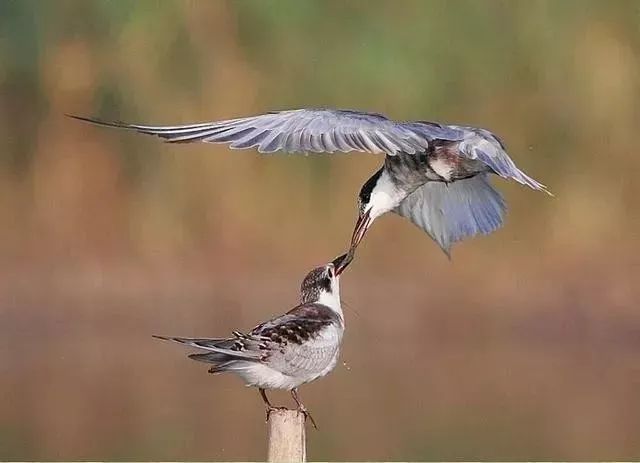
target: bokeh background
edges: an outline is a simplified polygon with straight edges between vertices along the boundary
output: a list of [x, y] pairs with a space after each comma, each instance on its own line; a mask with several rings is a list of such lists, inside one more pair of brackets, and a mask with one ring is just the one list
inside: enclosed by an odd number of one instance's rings
[[[152, 333], [189, 336], [225, 335], [283, 311], [296, 304], [300, 280], [310, 268], [327, 261], [345, 249], [355, 220], [357, 191], [382, 160], [374, 155], [260, 156], [254, 151], [237, 152], [215, 145], [166, 145], [151, 137], [98, 128], [64, 117], [71, 113], [143, 123], [169, 124], [213, 120], [309, 105], [380, 111], [396, 119], [425, 119], [487, 127], [501, 135], [519, 166], [551, 188], [554, 198], [496, 179], [511, 208], [504, 229], [455, 246], [451, 262], [417, 227], [391, 214], [375, 222], [342, 284], [348, 324], [341, 365], [328, 377], [302, 388], [301, 394], [321, 428], [308, 434], [310, 459], [444, 459], [449, 460], [640, 459], [640, 233], [638, 132], [640, 127], [640, 3], [632, 1], [178, 1], [0, 1], [0, 459], [99, 460], [257, 460], [265, 457], [266, 429], [260, 397], [233, 377], [209, 376], [205, 366], [185, 359], [186, 349], [150, 338]], [[290, 403], [286, 393], [275, 393], [276, 402]]]

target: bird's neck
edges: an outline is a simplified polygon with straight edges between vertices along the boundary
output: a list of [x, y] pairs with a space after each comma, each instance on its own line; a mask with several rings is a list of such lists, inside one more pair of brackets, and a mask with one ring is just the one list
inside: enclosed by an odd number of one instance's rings
[[379, 216], [396, 208], [406, 196], [406, 192], [399, 188], [385, 169], [383, 169], [371, 193], [370, 201], [371, 207], [370, 212], [370, 216], [374, 219]]
[[339, 293], [339, 291], [331, 291], [333, 292], [325, 291], [321, 291], [318, 298], [317, 303], [327, 306], [329, 308], [339, 316], [341, 320], [344, 320]]

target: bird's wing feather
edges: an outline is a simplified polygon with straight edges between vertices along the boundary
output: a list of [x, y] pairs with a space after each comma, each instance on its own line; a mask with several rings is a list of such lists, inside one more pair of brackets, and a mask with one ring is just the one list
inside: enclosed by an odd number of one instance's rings
[[474, 177], [457, 181], [449, 184], [438, 182], [428, 182], [408, 196], [394, 211], [398, 214], [408, 219], [429, 234], [448, 255], [453, 243], [478, 234], [488, 234], [500, 227], [503, 222], [503, 217], [506, 207], [501, 194], [492, 187], [486, 174], [480, 174]]
[[543, 191], [551, 195], [546, 186], [540, 183], [526, 174], [518, 168], [506, 152], [503, 145], [497, 137], [487, 130], [481, 129], [469, 129], [467, 131], [467, 136], [458, 144], [461, 154], [471, 159], [480, 161], [485, 164], [490, 168], [498, 175], [506, 179], [512, 179], [535, 190]]
[[263, 323], [255, 327], [249, 334], [250, 337], [257, 339], [269, 339], [276, 342], [302, 342], [313, 337], [325, 327], [333, 323], [341, 323], [338, 315], [325, 305], [317, 303], [305, 303], [297, 306], [285, 314]]
[[242, 340], [235, 339], [207, 338], [193, 338], [171, 337], [160, 336], [154, 335], [155, 338], [172, 341], [207, 351], [227, 355], [237, 359], [258, 360], [261, 356], [259, 351], [245, 348]]
[[416, 122], [401, 123], [390, 120], [383, 115], [349, 110], [319, 109], [299, 109], [268, 113], [256, 116], [188, 125], [158, 126], [129, 124], [75, 116], [71, 117], [100, 125], [127, 129], [160, 137], [169, 142], [178, 143], [198, 142], [227, 143], [234, 149], [256, 148], [262, 153], [281, 151], [292, 153], [326, 153], [358, 151], [391, 155], [402, 153], [412, 154], [425, 151], [433, 139], [460, 139], [463, 131], [436, 123]]
[[259, 325], [250, 332], [249, 336], [269, 340], [265, 342], [269, 349], [269, 356], [265, 359], [265, 363], [275, 369], [287, 375], [296, 376], [314, 371], [320, 371], [326, 368], [335, 356], [339, 348], [343, 326], [339, 316], [328, 307], [318, 303], [305, 303], [296, 307], [285, 314]]

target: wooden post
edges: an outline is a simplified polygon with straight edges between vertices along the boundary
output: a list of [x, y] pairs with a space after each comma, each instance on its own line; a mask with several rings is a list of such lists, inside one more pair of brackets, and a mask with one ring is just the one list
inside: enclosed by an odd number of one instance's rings
[[296, 410], [279, 409], [271, 412], [268, 423], [269, 427], [268, 442], [268, 462], [306, 462], [306, 447], [305, 418], [304, 414]]

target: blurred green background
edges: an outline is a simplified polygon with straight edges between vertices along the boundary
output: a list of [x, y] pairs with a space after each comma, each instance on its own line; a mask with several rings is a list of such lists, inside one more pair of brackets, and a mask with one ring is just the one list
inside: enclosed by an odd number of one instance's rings
[[[519, 167], [551, 188], [554, 198], [496, 179], [511, 208], [504, 229], [455, 246], [451, 263], [421, 231], [400, 217], [388, 215], [376, 222], [361, 247], [359, 257], [341, 280], [348, 324], [341, 363], [330, 376], [302, 388], [301, 394], [321, 428], [309, 431], [309, 458], [318, 460], [443, 459], [447, 460], [638, 459], [640, 455], [640, 233], [638, 132], [640, 125], [640, 1], [168, 1], [0, 1], [0, 459], [257, 460], [265, 457], [266, 426], [260, 397], [233, 377], [208, 376], [205, 366], [185, 359], [186, 349], [153, 340], [150, 335], [217, 336], [249, 327], [296, 304], [299, 282], [309, 269], [330, 260], [346, 247], [355, 220], [357, 191], [382, 160], [374, 156], [264, 156], [213, 145], [166, 145], [153, 138], [93, 127], [64, 117], [65, 112], [150, 124], [189, 123], [306, 106], [323, 106], [378, 111], [397, 119], [423, 119], [483, 126], [502, 136]], [[276, 402], [290, 403], [287, 394], [275, 393]]]

